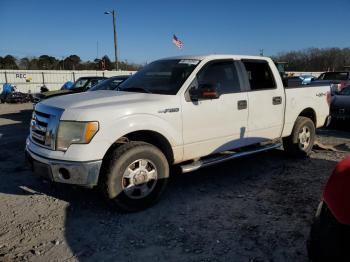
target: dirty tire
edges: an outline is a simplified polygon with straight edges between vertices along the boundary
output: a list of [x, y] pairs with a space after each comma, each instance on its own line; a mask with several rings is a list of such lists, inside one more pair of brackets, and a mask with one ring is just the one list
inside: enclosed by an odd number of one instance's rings
[[350, 254], [348, 250], [349, 240], [350, 235], [346, 236], [346, 234], [349, 234], [349, 227], [347, 228], [339, 223], [328, 208], [325, 203], [322, 203], [322, 208], [320, 213], [315, 218], [311, 227], [309, 238], [307, 242], [308, 255], [310, 260], [314, 262], [327, 261], [350, 261]]
[[[285, 151], [289, 154], [296, 157], [304, 157], [308, 156], [311, 152], [315, 141], [315, 126], [313, 122], [310, 118], [304, 117], [298, 117], [294, 125], [292, 132], [292, 134], [288, 137], [283, 138], [283, 146]], [[301, 143], [304, 142], [300, 138], [299, 136], [302, 135], [304, 130], [307, 130], [306, 134], [309, 134], [308, 143]]]
[[[99, 185], [104, 195], [119, 211], [126, 212], [134, 212], [142, 210], [156, 203], [159, 199], [167, 185], [169, 174], [169, 166], [166, 158], [162, 152], [156, 147], [150, 144], [143, 142], [129, 142], [118, 147], [111, 153], [103, 165], [102, 169], [101, 178]], [[128, 170], [132, 170], [130, 166], [134, 167], [137, 174], [139, 169], [143, 167], [139, 160], [146, 160], [142, 162], [147, 164], [146, 169], [154, 170], [157, 175], [157, 179], [153, 179], [144, 184], [142, 178], [147, 177], [146, 172], [144, 172], [138, 176], [128, 174]], [[126, 182], [130, 182], [131, 187], [127, 189]], [[131, 186], [136, 180], [138, 184], [134, 186]], [[144, 192], [142, 191], [146, 191], [147, 195], [143, 196]], [[133, 177], [131, 178], [124, 178], [126, 177]], [[141, 182], [137, 180], [140, 178]], [[137, 193], [135, 196], [132, 194]]]

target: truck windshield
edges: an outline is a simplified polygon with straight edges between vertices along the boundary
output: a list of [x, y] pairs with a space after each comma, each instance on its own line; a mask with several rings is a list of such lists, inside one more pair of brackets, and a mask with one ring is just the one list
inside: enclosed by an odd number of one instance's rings
[[141, 70], [121, 84], [118, 88], [120, 91], [137, 92], [153, 93], [158, 94], [175, 95], [179, 90], [182, 85], [198, 64], [199, 64], [200, 60], [188, 59], [173, 59], [169, 60], [159, 60], [151, 63], [146, 66]]

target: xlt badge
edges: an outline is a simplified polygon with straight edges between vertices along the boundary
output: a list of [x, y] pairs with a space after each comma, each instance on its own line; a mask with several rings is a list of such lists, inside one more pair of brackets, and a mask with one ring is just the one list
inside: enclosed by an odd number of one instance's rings
[[159, 109], [158, 113], [170, 113], [179, 112], [179, 108], [166, 108], [168, 109], [160, 110]]

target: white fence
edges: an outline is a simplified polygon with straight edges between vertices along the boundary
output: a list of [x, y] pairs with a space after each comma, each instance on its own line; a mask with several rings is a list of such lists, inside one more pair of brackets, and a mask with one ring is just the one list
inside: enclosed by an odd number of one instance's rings
[[71, 81], [73, 82], [80, 77], [87, 76], [103, 76], [108, 77], [122, 75], [129, 75], [135, 73], [135, 71], [86, 71], [44, 70], [0, 70], [0, 93], [2, 92], [2, 88], [4, 83], [9, 83], [16, 86], [17, 90], [26, 93], [33, 93], [40, 92], [40, 87], [44, 85], [51, 90], [55, 90], [60, 89], [63, 84], [67, 81]]

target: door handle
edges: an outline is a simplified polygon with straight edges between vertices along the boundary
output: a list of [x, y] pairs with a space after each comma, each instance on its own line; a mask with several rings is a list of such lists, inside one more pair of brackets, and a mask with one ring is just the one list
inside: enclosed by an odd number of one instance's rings
[[247, 108], [247, 100], [240, 100], [237, 102], [237, 106], [238, 110], [248, 109]]
[[272, 102], [273, 105], [278, 105], [282, 103], [282, 97], [280, 96], [275, 96], [277, 97], [273, 97]]

